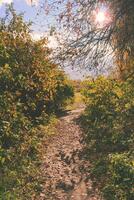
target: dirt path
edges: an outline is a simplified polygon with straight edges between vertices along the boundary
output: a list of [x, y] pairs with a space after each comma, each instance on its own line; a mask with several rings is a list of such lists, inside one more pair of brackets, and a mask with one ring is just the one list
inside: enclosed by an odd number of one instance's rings
[[66, 116], [61, 117], [57, 127], [58, 134], [51, 138], [48, 143], [44, 160], [44, 163], [42, 167], [44, 182], [44, 191], [40, 195], [40, 200], [100, 200], [100, 198], [97, 194], [97, 191], [94, 191], [92, 187], [92, 183], [89, 177], [90, 171], [90, 163], [85, 160], [82, 152], [83, 148], [82, 139], [82, 132], [79, 126], [76, 122], [77, 119], [84, 109], [80, 108], [73, 111], [68, 112]]

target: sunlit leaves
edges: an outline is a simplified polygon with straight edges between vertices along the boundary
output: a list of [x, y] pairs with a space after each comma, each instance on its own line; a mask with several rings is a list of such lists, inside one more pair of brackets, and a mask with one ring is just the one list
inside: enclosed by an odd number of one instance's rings
[[34, 193], [41, 189], [37, 179], [39, 175], [39, 170], [37, 167], [40, 148], [40, 142], [41, 134], [45, 135], [47, 133], [40, 133], [38, 130], [38, 125], [46, 125], [49, 121], [50, 116], [56, 112], [59, 109], [63, 107], [65, 101], [73, 95], [73, 88], [69, 85], [63, 72], [50, 60], [49, 56], [51, 52], [47, 46], [47, 40], [43, 39], [37, 42], [33, 41], [29, 33], [30, 28], [28, 24], [23, 22], [23, 18], [21, 15], [17, 15], [11, 6], [7, 11], [6, 17], [0, 20], [0, 166], [1, 170], [0, 191], [0, 199], [30, 199]]
[[133, 167], [133, 153], [134, 131], [134, 111], [133, 113], [134, 105], [134, 84], [133, 79], [129, 79], [125, 81], [114, 80], [103, 77], [99, 77], [95, 80], [85, 81], [85, 90], [84, 88], [83, 93], [85, 100], [87, 106], [84, 118], [84, 128], [86, 133], [85, 137], [88, 149], [92, 157], [94, 154], [93, 163], [93, 167], [91, 173], [92, 175], [99, 183], [100, 190], [103, 192], [103, 196], [108, 200], [110, 199], [119, 200], [129, 200], [134, 198], [133, 186], [134, 182], [133, 181], [134, 174]]

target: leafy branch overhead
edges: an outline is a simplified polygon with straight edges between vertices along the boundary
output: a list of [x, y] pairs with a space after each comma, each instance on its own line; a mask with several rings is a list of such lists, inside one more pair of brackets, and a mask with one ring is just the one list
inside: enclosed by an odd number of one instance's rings
[[[60, 55], [63, 60], [68, 58], [71, 61], [73, 57], [74, 66], [79, 64], [80, 66], [84, 66], [89, 69], [101, 69], [103, 65], [108, 65], [111, 61], [111, 56], [114, 62], [117, 62], [117, 58], [124, 61], [124, 63], [128, 62], [128, 59], [133, 57], [133, 33], [134, 27], [133, 23], [134, 17], [133, 11], [134, 9], [134, 4], [133, 0], [111, 0], [113, 1], [105, 0], [84, 0], [86, 1], [78, 0], [70, 0], [56, 1], [52, 2], [48, 0], [44, 4], [44, 10], [46, 7], [49, 11], [50, 16], [52, 11], [52, 10], [56, 10], [58, 20], [61, 21], [61, 26], [63, 29], [61, 33], [65, 39], [63, 43], [64, 48], [61, 49]], [[118, 68], [120, 72], [125, 71], [124, 67], [118, 63]], [[129, 75], [133, 74], [132, 70]]]

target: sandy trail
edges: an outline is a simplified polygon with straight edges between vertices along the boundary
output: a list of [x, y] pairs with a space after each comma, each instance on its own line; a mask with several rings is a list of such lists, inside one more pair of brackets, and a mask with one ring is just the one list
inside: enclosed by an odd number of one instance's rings
[[77, 122], [80, 115], [83, 112], [84, 108], [82, 107], [72, 111], [69, 111], [66, 115], [61, 117], [59, 122], [56, 127], [58, 134], [51, 138], [46, 145], [47, 147], [45, 154], [42, 168], [42, 172], [44, 181], [44, 191], [40, 195], [39, 200], [99, 200], [101, 199], [97, 193], [99, 192], [93, 190], [92, 186], [92, 182], [90, 179], [90, 163], [84, 159], [83, 151], [84, 145], [82, 142], [82, 131], [80, 127]]

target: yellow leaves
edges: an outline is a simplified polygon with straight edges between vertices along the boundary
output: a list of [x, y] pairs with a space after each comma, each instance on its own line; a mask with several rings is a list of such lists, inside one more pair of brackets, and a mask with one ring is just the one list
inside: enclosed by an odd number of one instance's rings
[[0, 70], [0, 73], [3, 73], [10, 70], [10, 68], [9, 64], [5, 64]]
[[131, 108], [131, 104], [129, 103], [127, 103], [126, 102], [125, 107], [127, 110]]
[[117, 88], [113, 89], [115, 93], [118, 97], [119, 98], [121, 98], [123, 95], [124, 94], [122, 89], [119, 87], [115, 87]]

